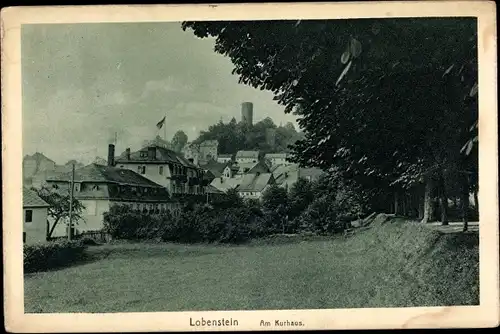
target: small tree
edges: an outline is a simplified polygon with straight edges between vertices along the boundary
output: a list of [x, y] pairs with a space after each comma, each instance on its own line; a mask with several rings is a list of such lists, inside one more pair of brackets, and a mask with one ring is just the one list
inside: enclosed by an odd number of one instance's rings
[[[48, 225], [47, 238], [51, 237], [55, 228], [61, 219], [65, 219], [69, 218], [70, 198], [69, 189], [67, 194], [64, 193], [55, 189], [44, 186], [40, 189], [32, 188], [38, 195], [41, 198], [50, 205], [48, 209], [48, 213], [49, 217], [53, 218], [54, 222], [52, 226]], [[72, 222], [77, 223], [82, 219], [82, 211], [85, 207], [77, 199], [73, 198], [72, 209]]]
[[237, 190], [233, 188], [228, 190], [225, 194], [217, 198], [211, 203], [214, 208], [219, 209], [223, 209], [238, 208], [243, 206], [243, 200], [239, 195]]
[[267, 226], [273, 230], [277, 232], [278, 231], [285, 232], [287, 228], [287, 217], [289, 209], [289, 201], [287, 191], [283, 188], [276, 186], [278, 185], [273, 184], [263, 193], [262, 198], [262, 204], [264, 215], [268, 223]]
[[297, 217], [307, 208], [309, 204], [313, 202], [315, 196], [312, 182], [309, 181], [303, 178], [299, 178], [297, 182], [293, 184], [290, 190], [289, 199], [290, 212], [289, 213], [291, 220]]
[[176, 152], [180, 152], [188, 142], [188, 136], [182, 130], [178, 130], [174, 135], [172, 139], [172, 147]]
[[288, 207], [288, 195], [285, 189], [280, 187], [275, 184], [273, 184], [263, 193], [262, 198], [262, 206], [265, 211], [276, 211], [280, 205]]

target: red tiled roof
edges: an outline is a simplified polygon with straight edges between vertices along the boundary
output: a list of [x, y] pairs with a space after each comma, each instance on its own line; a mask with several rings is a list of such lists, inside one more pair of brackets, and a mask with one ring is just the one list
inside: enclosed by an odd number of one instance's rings
[[25, 187], [23, 187], [23, 207], [50, 207], [48, 206], [50, 205], [37, 195], [34, 191], [29, 189]]

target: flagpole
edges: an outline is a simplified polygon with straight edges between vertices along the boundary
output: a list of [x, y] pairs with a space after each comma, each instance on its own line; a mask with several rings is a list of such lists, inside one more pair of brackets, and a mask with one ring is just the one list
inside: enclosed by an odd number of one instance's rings
[[167, 141], [166, 134], [166, 123], [165, 125], [166, 121], [166, 113], [165, 111], [164, 120], [164, 125], [163, 123], [164, 129], [164, 138], [165, 142]]

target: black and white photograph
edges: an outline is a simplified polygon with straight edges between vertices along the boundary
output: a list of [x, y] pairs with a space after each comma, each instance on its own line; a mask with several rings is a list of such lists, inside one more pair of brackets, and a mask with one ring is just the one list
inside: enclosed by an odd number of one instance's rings
[[[4, 207], [4, 253], [13, 269], [6, 285], [12, 306], [11, 327], [21, 331], [43, 331], [44, 327], [28, 326], [12, 314], [36, 321], [46, 315], [64, 315], [65, 320], [44, 329], [72, 331], [85, 321], [69, 320], [72, 315], [121, 315], [122, 327], [136, 315], [162, 317], [160, 330], [290, 330], [336, 328], [336, 318], [348, 328], [390, 328], [391, 310], [408, 312], [409, 327], [439, 327], [440, 318], [426, 319], [425, 312], [453, 312], [455, 306], [462, 316], [441, 316], [444, 325], [484, 327], [498, 325], [498, 241], [495, 6], [490, 2], [466, 2], [451, 15], [444, 15], [442, 6], [432, 15], [432, 4], [420, 3], [429, 15], [407, 14], [419, 4], [381, 7], [376, 16], [359, 4], [365, 15], [347, 16], [348, 4], [327, 4], [330, 14], [318, 4], [296, 4], [295, 15], [255, 17], [266, 5], [250, 5], [246, 19], [244, 5], [126, 8], [114, 13], [111, 7], [40, 7], [38, 14], [26, 7], [2, 11], [2, 100]], [[341, 320], [324, 312], [354, 310], [358, 312], [379, 309], [386, 311], [377, 318]], [[89, 317], [87, 329], [113, 331]], [[16, 29], [6, 30], [6, 23], [15, 21]], [[463, 318], [475, 310], [483, 316]], [[263, 311], [248, 319], [246, 311]], [[137, 322], [129, 330], [142, 331]], [[188, 8], [200, 8], [196, 16]]]

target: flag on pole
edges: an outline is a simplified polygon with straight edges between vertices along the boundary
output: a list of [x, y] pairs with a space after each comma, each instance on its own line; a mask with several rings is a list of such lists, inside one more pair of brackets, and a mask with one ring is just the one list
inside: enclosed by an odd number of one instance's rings
[[157, 128], [160, 129], [162, 128], [165, 122], [165, 116], [164, 116], [161, 121], [159, 121], [156, 125]]

